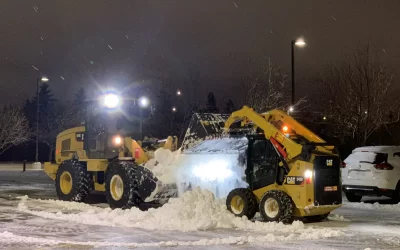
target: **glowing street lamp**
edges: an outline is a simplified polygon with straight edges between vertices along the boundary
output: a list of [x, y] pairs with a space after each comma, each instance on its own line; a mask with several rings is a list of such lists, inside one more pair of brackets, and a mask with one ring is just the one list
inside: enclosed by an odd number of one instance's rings
[[177, 111], [176, 107], [172, 107], [172, 111], [175, 112]]
[[36, 148], [35, 163], [38, 163], [38, 148], [39, 140], [38, 136], [39, 130], [39, 96], [40, 98], [39, 91], [40, 93], [39, 88], [40, 83], [44, 82], [48, 82], [49, 80], [49, 78], [43, 76], [37, 78], [37, 84], [36, 109]]
[[177, 90], [176, 94], [179, 96], [182, 94], [180, 90]]
[[307, 44], [305, 42], [301, 37], [299, 40], [298, 38], [295, 42], [295, 45], [299, 47], [303, 47]]
[[145, 97], [141, 97], [139, 100], [139, 105], [144, 108], [145, 106], [146, 108], [149, 104], [149, 100]]
[[139, 104], [140, 108], [139, 110], [140, 116], [140, 137], [142, 141], [143, 138], [143, 123], [142, 112], [142, 108], [146, 108], [149, 104], [150, 103], [149, 99], [145, 97], [141, 97], [139, 100]]
[[303, 47], [306, 45], [305, 41], [301, 38], [294, 40], [291, 41], [291, 68], [292, 74], [291, 72], [292, 84], [292, 96], [291, 101], [293, 106], [295, 102], [295, 74], [294, 57], [294, 48], [295, 46], [299, 47]]

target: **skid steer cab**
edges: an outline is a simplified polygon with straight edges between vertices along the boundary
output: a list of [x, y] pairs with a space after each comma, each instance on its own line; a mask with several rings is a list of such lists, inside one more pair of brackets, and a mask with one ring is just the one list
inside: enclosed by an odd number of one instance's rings
[[340, 207], [342, 203], [340, 168], [340, 159], [333, 146], [328, 146], [327, 143], [284, 112], [276, 110], [260, 114], [245, 106], [244, 108], [233, 113], [224, 124], [227, 132], [235, 130], [239, 134], [241, 129], [254, 132], [246, 135], [248, 139], [247, 160], [245, 172], [248, 188], [238, 188], [231, 191], [226, 200], [227, 209], [237, 216], [245, 216], [249, 219], [253, 218], [256, 212], [260, 212], [264, 220], [288, 223], [296, 217], [305, 217], [311, 221], [319, 221], [325, 219], [331, 211]]
[[125, 209], [142, 204], [160, 184], [151, 171], [143, 166], [152, 156], [151, 151], [161, 147], [172, 150], [177, 148], [177, 138], [170, 136], [164, 140], [138, 141], [116, 129], [119, 114], [124, 113], [118, 111], [100, 113], [93, 109], [89, 109], [84, 126], [68, 129], [58, 134], [56, 139], [55, 162], [45, 162], [44, 167], [45, 173], [55, 181], [56, 192], [59, 200], [85, 202], [92, 191], [96, 191], [104, 194], [111, 208], [120, 208]]

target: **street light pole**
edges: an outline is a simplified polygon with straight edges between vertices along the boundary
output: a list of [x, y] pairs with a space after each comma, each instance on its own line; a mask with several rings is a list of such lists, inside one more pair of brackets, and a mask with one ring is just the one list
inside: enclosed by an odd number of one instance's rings
[[299, 47], [304, 47], [306, 44], [303, 39], [299, 38], [301, 39], [292, 40], [291, 43], [291, 74], [292, 88], [291, 105], [292, 109], [295, 103], [295, 68], [294, 49], [295, 45]]
[[142, 109], [147, 107], [149, 104], [149, 100], [145, 97], [141, 97], [139, 100], [139, 108], [140, 124], [140, 139], [143, 140], [143, 124]]
[[38, 161], [38, 157], [39, 153], [38, 154], [39, 137], [38, 138], [39, 130], [39, 97], [40, 95], [39, 86], [41, 82], [47, 82], [50, 80], [46, 77], [38, 77], [37, 80], [37, 93], [36, 110], [36, 151], [35, 160], [36, 164]]
[[139, 114], [140, 112], [140, 140], [143, 140], [143, 124], [142, 111], [143, 107], [139, 107], [140, 111]]
[[37, 78], [37, 93], [36, 110], [36, 149], [35, 162], [38, 162], [38, 146], [39, 142], [38, 138], [39, 126], [39, 84], [41, 80], [41, 78]]
[[297, 41], [293, 40], [291, 42], [291, 80], [292, 86], [291, 91], [292, 89], [291, 98], [291, 105], [293, 106], [295, 103], [295, 74], [294, 57], [294, 47], [296, 42]]

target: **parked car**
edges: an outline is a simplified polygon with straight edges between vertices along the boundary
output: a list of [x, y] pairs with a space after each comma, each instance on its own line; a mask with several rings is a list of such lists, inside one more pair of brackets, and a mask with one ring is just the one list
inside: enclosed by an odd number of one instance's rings
[[352, 153], [344, 161], [342, 168], [342, 187], [347, 199], [351, 202], [360, 202], [363, 196], [386, 196], [400, 201], [400, 146], [369, 146], [354, 149]]

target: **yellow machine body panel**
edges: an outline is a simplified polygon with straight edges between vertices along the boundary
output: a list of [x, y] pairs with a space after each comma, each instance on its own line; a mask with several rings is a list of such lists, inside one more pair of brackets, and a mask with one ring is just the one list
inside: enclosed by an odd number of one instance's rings
[[83, 142], [83, 138], [85, 130], [85, 127], [81, 126], [82, 127], [77, 127], [66, 130], [57, 135], [56, 144], [55, 159], [57, 164], [59, 164], [65, 160], [71, 159], [73, 154], [78, 151], [82, 151], [84, 148]]
[[304, 177], [304, 173], [307, 171], [313, 172], [313, 164], [306, 162], [298, 160], [294, 164], [284, 181], [284, 185], [279, 185], [276, 183], [261, 188], [253, 191], [259, 202], [263, 196], [267, 191], [274, 190], [280, 190], [285, 192], [290, 195], [295, 205], [293, 213], [294, 216], [310, 216], [328, 213], [342, 206], [341, 204], [336, 205], [332, 205], [314, 206], [315, 199], [314, 198], [314, 183], [313, 176], [308, 180]]
[[58, 164], [54, 164], [50, 162], [45, 162], [44, 165], [44, 171], [51, 179], [55, 180], [56, 178], [56, 176], [59, 166]]

